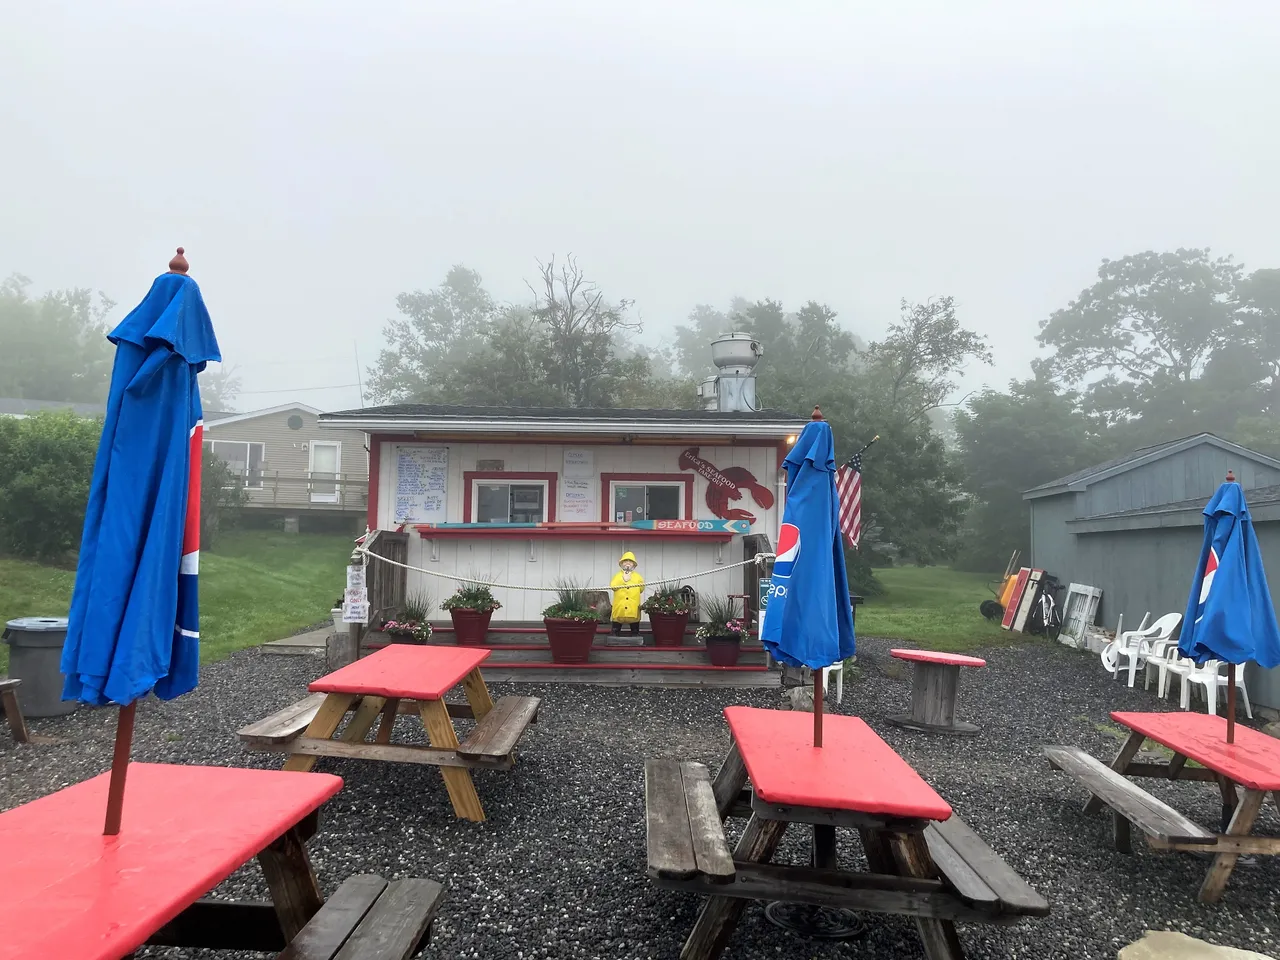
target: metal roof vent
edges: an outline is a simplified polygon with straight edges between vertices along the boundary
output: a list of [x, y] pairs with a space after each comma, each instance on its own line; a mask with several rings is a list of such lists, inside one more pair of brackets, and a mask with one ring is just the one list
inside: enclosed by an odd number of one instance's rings
[[722, 335], [712, 343], [712, 360], [718, 371], [716, 376], [706, 378], [698, 384], [697, 396], [703, 400], [704, 409], [722, 412], [756, 412], [759, 408], [756, 397], [756, 374], [754, 369], [763, 353], [763, 347], [747, 332], [734, 332]]

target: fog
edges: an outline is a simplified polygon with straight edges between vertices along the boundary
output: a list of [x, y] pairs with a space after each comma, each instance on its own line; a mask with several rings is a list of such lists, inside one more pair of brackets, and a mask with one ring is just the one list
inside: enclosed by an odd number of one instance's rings
[[954, 294], [963, 323], [993, 338], [995, 366], [967, 371], [965, 389], [1028, 375], [1037, 324], [1091, 282], [1100, 260], [1142, 250], [1206, 245], [1255, 266], [1279, 266], [1280, 3], [1115, 1], [1071, 4], [779, 2], [517, 3], [136, 3], [3, 0], [0, 4], [0, 275], [21, 271], [40, 289], [98, 287], [128, 309], [181, 243], [205, 294], [226, 358], [243, 376], [242, 410], [296, 399], [327, 409], [358, 405], [355, 353], [371, 364], [398, 291], [435, 286], [454, 262], [478, 269], [497, 298], [524, 299], [539, 257], [572, 252], [611, 298], [632, 297], [654, 343], [700, 302], [725, 307], [732, 296], [827, 301], [856, 334], [870, 340], [896, 318], [898, 300]]

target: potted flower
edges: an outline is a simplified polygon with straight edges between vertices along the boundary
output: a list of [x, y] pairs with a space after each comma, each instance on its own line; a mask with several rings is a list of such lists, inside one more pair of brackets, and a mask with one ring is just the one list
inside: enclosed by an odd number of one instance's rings
[[425, 644], [429, 642], [432, 634], [432, 626], [425, 620], [385, 620], [382, 625], [383, 632], [394, 637], [403, 638], [400, 642], [407, 642]]
[[592, 606], [588, 592], [571, 581], [557, 582], [557, 601], [542, 611], [553, 661], [559, 663], [584, 663], [588, 661], [591, 647], [594, 641], [600, 616]]
[[456, 642], [460, 645], [477, 646], [484, 643], [493, 613], [503, 605], [494, 597], [489, 584], [481, 582], [468, 582], [460, 585], [454, 594], [444, 600], [441, 607], [449, 612], [455, 631]]
[[717, 666], [735, 666], [739, 660], [740, 647], [746, 631], [743, 620], [738, 616], [734, 600], [714, 598], [708, 598], [703, 605], [705, 621], [698, 629], [695, 636], [705, 644], [711, 664]]
[[349, 630], [349, 625], [343, 621], [344, 613], [343, 609], [344, 603], [343, 597], [339, 597], [335, 601], [331, 610], [331, 615], [335, 633], [340, 634]]
[[668, 585], [644, 600], [640, 607], [648, 616], [652, 629], [655, 646], [682, 646], [690, 614], [690, 605], [683, 591], [678, 586]]

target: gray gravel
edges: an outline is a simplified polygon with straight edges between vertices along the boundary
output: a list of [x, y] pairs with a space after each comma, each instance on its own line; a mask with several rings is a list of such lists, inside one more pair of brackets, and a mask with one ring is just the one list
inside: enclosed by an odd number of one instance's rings
[[[645, 878], [643, 764], [646, 757], [676, 757], [718, 764], [728, 746], [722, 707], [732, 703], [777, 706], [777, 691], [618, 689], [571, 685], [493, 684], [493, 694], [518, 693], [543, 697], [542, 721], [527, 732], [515, 771], [475, 774], [488, 820], [478, 825], [455, 820], [436, 768], [322, 759], [317, 768], [342, 774], [347, 785], [328, 806], [310, 850], [325, 891], [353, 873], [430, 877], [446, 883], [448, 891], [428, 956], [456, 958], [675, 959], [697, 912], [697, 898], [656, 888]], [[1147, 929], [1169, 929], [1270, 955], [1280, 954], [1276, 931], [1280, 857], [1237, 869], [1220, 906], [1202, 906], [1194, 898], [1207, 863], [1189, 855], [1154, 855], [1135, 839], [1137, 857], [1110, 851], [1108, 817], [1082, 815], [1083, 792], [1064, 775], [1051, 772], [1037, 750], [1042, 743], [1073, 743], [1109, 759], [1119, 742], [1107, 722], [1110, 709], [1155, 709], [1157, 698], [1107, 678], [1093, 656], [1044, 643], [987, 651], [988, 669], [963, 672], [960, 714], [984, 729], [974, 738], [940, 738], [908, 733], [883, 722], [908, 704], [909, 674], [887, 656], [888, 642], [860, 638], [861, 677], [846, 683], [844, 705], [829, 709], [862, 715], [1052, 904], [1052, 917], [1007, 928], [961, 926], [961, 937], [971, 958], [1107, 959]], [[323, 667], [317, 658], [269, 656], [248, 650], [204, 670], [199, 690], [170, 704], [147, 700], [139, 710], [135, 758], [163, 762], [279, 766], [279, 757], [241, 753], [234, 730], [298, 698]], [[0, 732], [0, 807], [7, 808], [105, 770], [109, 763], [114, 712], [83, 710], [67, 718], [31, 721], [33, 731], [59, 739], [53, 746], [15, 746]], [[752, 904], [725, 956], [732, 958], [913, 958], [922, 956], [912, 922], [870, 914], [865, 937], [841, 944], [801, 940], [773, 928]], [[1150, 789], [1205, 825], [1215, 826], [1219, 811], [1218, 790], [1207, 785], [1154, 783]], [[261, 876], [251, 864], [218, 889], [220, 895], [265, 897]], [[807, 852], [802, 831], [790, 832], [778, 859], [802, 863]], [[413, 717], [401, 717], [397, 736], [422, 739]], [[194, 959], [200, 952], [151, 950], [139, 956]], [[1280, 834], [1275, 808], [1266, 806], [1261, 829]], [[855, 841], [841, 854], [851, 866], [862, 860]]]

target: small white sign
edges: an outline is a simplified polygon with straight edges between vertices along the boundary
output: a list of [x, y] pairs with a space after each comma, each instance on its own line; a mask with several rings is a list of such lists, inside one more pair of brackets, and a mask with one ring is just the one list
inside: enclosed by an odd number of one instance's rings
[[567, 522], [586, 522], [598, 519], [596, 512], [594, 485], [591, 479], [565, 476], [561, 490], [561, 499], [559, 520]]
[[369, 605], [366, 601], [361, 603], [348, 603], [344, 604], [343, 613], [343, 622], [365, 624], [369, 623]]
[[344, 602], [348, 604], [368, 603], [368, 597], [367, 588], [363, 587], [349, 588], [345, 591]]
[[365, 588], [365, 571], [363, 565], [351, 565], [347, 567], [346, 580], [346, 590], [361, 589]]
[[565, 449], [563, 456], [564, 469], [563, 473], [565, 478], [590, 478], [595, 476], [594, 463], [594, 452], [589, 449]]

